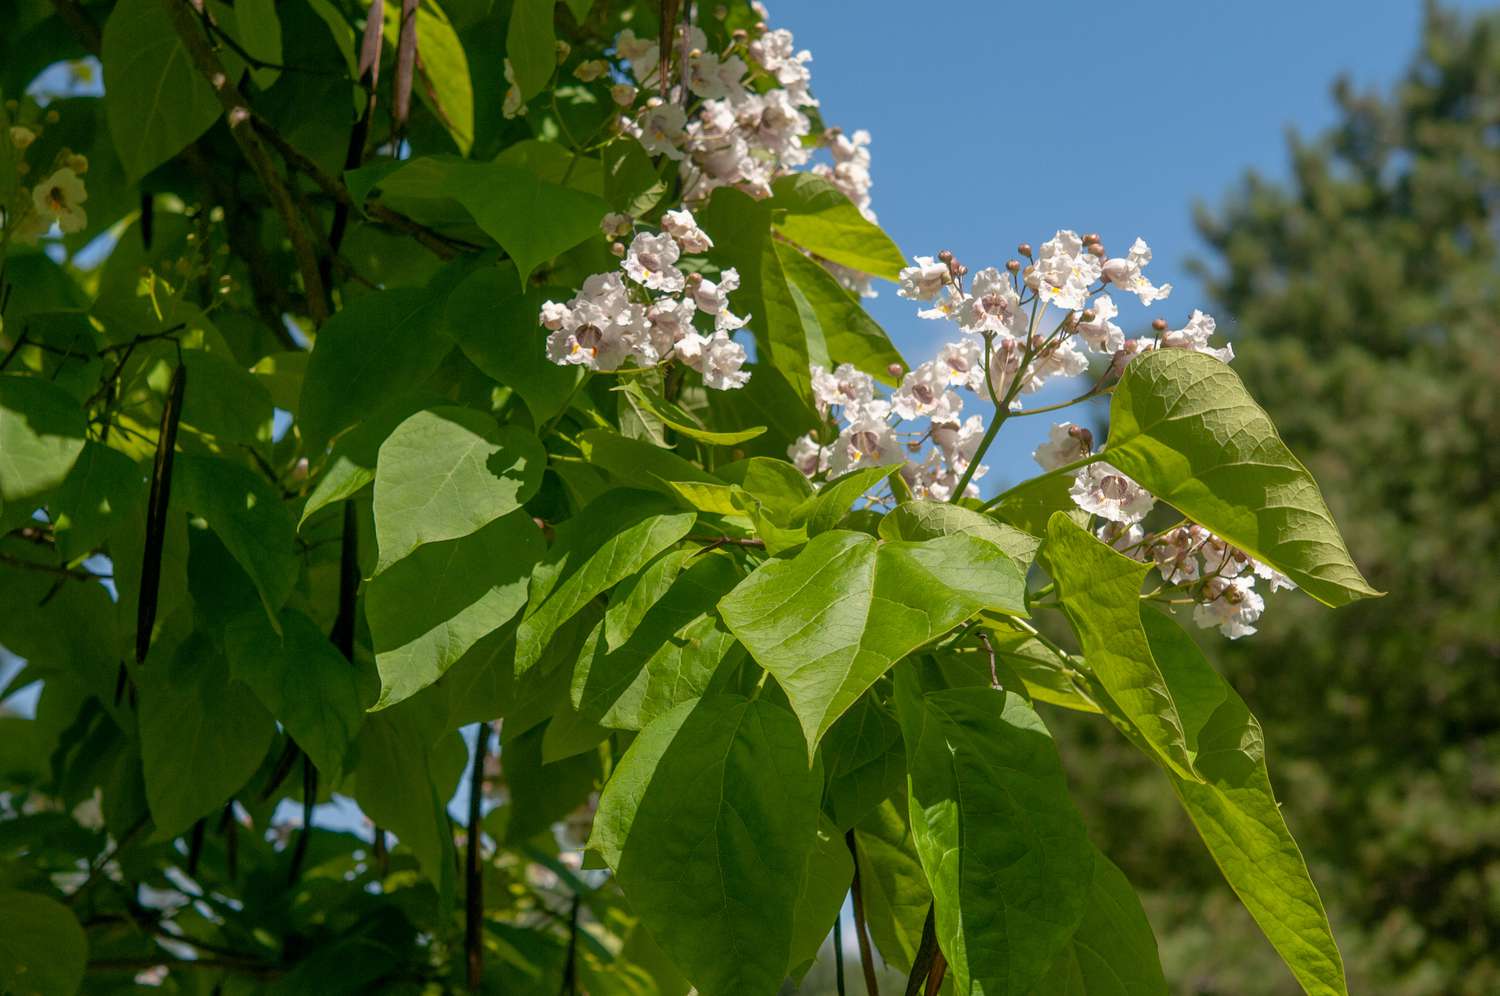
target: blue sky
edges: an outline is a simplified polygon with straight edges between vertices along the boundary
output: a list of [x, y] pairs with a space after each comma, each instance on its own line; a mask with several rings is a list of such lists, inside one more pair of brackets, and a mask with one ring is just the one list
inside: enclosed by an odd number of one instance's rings
[[[1120, 301], [1127, 334], [1160, 314], [1179, 328], [1202, 297], [1183, 264], [1201, 249], [1190, 220], [1196, 200], [1215, 204], [1249, 167], [1276, 178], [1287, 175], [1285, 132], [1292, 126], [1308, 136], [1334, 123], [1331, 82], [1344, 72], [1359, 86], [1389, 88], [1415, 54], [1422, 14], [1421, 0], [1263, 0], [1254, 4], [1206, 0], [1141, 0], [1111, 3], [1002, 3], [984, 0], [777, 3], [771, 0], [771, 24], [793, 30], [798, 46], [813, 52], [813, 85], [827, 123], [873, 132], [873, 204], [883, 226], [908, 255], [950, 249], [972, 269], [1004, 263], [1022, 239], [1038, 245], [1059, 228], [1099, 232], [1110, 249], [1123, 252], [1139, 234], [1156, 254], [1147, 275], [1175, 284], [1173, 296], [1148, 311]], [[948, 330], [945, 323], [923, 321], [888, 285], [869, 307], [913, 364], [930, 357]], [[985, 493], [1031, 472], [1029, 454], [1051, 423], [1043, 416], [1010, 422], [997, 442]], [[1061, 388], [1028, 400], [1033, 406], [1071, 396]], [[1233, 315], [1216, 313], [1220, 329], [1233, 334]], [[1468, 10], [1489, 6], [1470, 0], [1455, 5]], [[1254, 342], [1235, 341], [1237, 351], [1254, 350]]]

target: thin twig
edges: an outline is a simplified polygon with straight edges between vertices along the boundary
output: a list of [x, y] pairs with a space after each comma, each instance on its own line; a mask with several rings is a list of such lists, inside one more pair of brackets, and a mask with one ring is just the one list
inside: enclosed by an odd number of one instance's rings
[[490, 731], [489, 722], [480, 722], [476, 728], [474, 755], [470, 778], [465, 870], [466, 874], [465, 915], [465, 945], [468, 989], [477, 992], [481, 988], [483, 971], [483, 897], [481, 821], [484, 771]]
[[878, 996], [878, 985], [872, 949], [866, 920], [857, 844], [854, 830], [850, 828], [844, 836], [853, 864], [853, 873], [851, 883], [851, 895], [856, 937], [865, 984], [869, 996]]
[[935, 907], [930, 904], [924, 924], [922, 934], [905, 990], [905, 996], [923, 996], [925, 985], [934, 966], [939, 951], [935, 933]]

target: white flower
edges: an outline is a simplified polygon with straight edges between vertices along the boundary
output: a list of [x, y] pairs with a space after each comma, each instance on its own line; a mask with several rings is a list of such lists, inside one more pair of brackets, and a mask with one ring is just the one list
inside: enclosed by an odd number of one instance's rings
[[1294, 590], [1298, 587], [1289, 577], [1270, 566], [1257, 560], [1251, 559], [1251, 565], [1253, 572], [1256, 576], [1269, 582], [1269, 590], [1273, 593], [1281, 589]]
[[903, 379], [900, 387], [891, 397], [892, 409], [903, 419], [913, 419], [930, 416], [936, 421], [957, 421], [957, 416], [962, 407], [962, 400], [948, 388], [948, 369], [929, 361], [908, 372]]
[[650, 355], [642, 357], [646, 365], [655, 363], [668, 354], [684, 336], [695, 331], [692, 324], [695, 307], [692, 301], [670, 297], [656, 299], [647, 309], [647, 318], [650, 327], [649, 346]]
[[1177, 527], [1160, 535], [1153, 540], [1150, 550], [1152, 559], [1162, 578], [1169, 584], [1180, 584], [1196, 582], [1202, 575], [1197, 553], [1204, 535], [1198, 526]]
[[568, 305], [548, 300], [544, 303], [540, 311], [539, 324], [551, 331], [556, 331], [562, 328], [570, 319], [571, 311]]
[[898, 275], [899, 283], [898, 296], [921, 301], [931, 301], [949, 280], [951, 276], [947, 265], [927, 256], [918, 256], [914, 258], [915, 266], [903, 268]]
[[692, 254], [705, 252], [713, 246], [712, 240], [698, 225], [692, 213], [687, 210], [670, 210], [664, 213], [662, 220], [662, 228], [678, 242], [683, 252]]
[[1227, 363], [1232, 361], [1234, 355], [1232, 345], [1227, 345], [1221, 348], [1213, 348], [1209, 346], [1209, 341], [1216, 329], [1215, 320], [1209, 315], [1195, 308], [1185, 328], [1177, 330], [1170, 330], [1161, 334], [1160, 345], [1164, 348], [1183, 348], [1207, 354]]
[[601, 232], [608, 238], [619, 238], [630, 234], [633, 230], [633, 219], [627, 214], [611, 212], [604, 215], [600, 224]]
[[939, 350], [935, 363], [938, 368], [946, 372], [948, 386], [961, 387], [977, 392], [983, 388], [983, 343], [977, 338], [965, 337], [959, 341], [947, 343]]
[[871, 376], [859, 370], [850, 363], [843, 363], [831, 372], [817, 364], [811, 365], [811, 384], [815, 399], [820, 409], [825, 411], [830, 406], [842, 406], [846, 409], [861, 407], [874, 399], [874, 381]]
[[1082, 307], [1090, 286], [1100, 277], [1101, 267], [1099, 260], [1085, 250], [1079, 236], [1071, 230], [1061, 230], [1040, 247], [1036, 263], [1028, 269], [1028, 282], [1037, 292], [1043, 302], [1068, 310], [1076, 310]]
[[1097, 528], [1096, 537], [1117, 551], [1138, 560], [1144, 560], [1141, 549], [1145, 533], [1139, 524], [1127, 524], [1107, 521]]
[[1142, 487], [1109, 464], [1101, 461], [1082, 468], [1070, 490], [1071, 497], [1080, 508], [1114, 522], [1132, 524], [1142, 521], [1154, 506], [1154, 498]]
[[[935, 451], [920, 463], [908, 461], [902, 468], [901, 472], [915, 498], [947, 502], [952, 498], [962, 473], [943, 463]], [[965, 489], [965, 496], [978, 497], [979, 493], [978, 486], [971, 480]], [[982, 468], [973, 476], [978, 477]]]
[[815, 104], [808, 92], [810, 73], [806, 66], [813, 56], [805, 50], [794, 53], [793, 33], [784, 29], [777, 29], [765, 33], [749, 44], [749, 51], [753, 59], [776, 78], [781, 87], [790, 92], [799, 103], [805, 105]]
[[702, 374], [704, 385], [712, 389], [723, 390], [740, 388], [749, 381], [750, 373], [741, 369], [748, 358], [743, 346], [733, 341], [726, 332], [716, 331], [711, 336], [705, 337], [695, 332], [687, 332], [677, 344], [677, 354], [688, 365]]
[[904, 461], [904, 455], [902, 446], [884, 419], [863, 412], [845, 428], [833, 445], [830, 455], [830, 472], [837, 477], [862, 467], [887, 465]]
[[791, 461], [804, 476], [811, 478], [819, 473], [827, 471], [829, 463], [829, 447], [820, 446], [810, 432], [798, 438], [787, 450], [788, 456]]
[[1151, 250], [1144, 240], [1137, 238], [1125, 258], [1110, 258], [1102, 264], [1102, 275], [1112, 284], [1137, 295], [1144, 306], [1167, 298], [1172, 290], [1171, 284], [1164, 284], [1159, 288], [1151, 284], [1141, 272], [1152, 258]]
[[503, 72], [504, 80], [508, 85], [502, 103], [502, 116], [507, 119], [512, 119], [520, 115], [524, 109], [525, 103], [518, 85], [515, 80], [512, 64], [510, 58], [504, 58], [503, 63]]
[[1039, 445], [1033, 453], [1033, 458], [1045, 471], [1051, 471], [1088, 456], [1092, 453], [1093, 436], [1088, 429], [1069, 422], [1061, 422], [1050, 427], [1048, 441]]
[[615, 44], [617, 56], [630, 64], [631, 71], [638, 83], [644, 84], [655, 72], [659, 58], [660, 47], [658, 39], [642, 39], [637, 37], [632, 29], [627, 28], [617, 36]]
[[23, 151], [34, 142], [36, 135], [31, 129], [18, 125], [12, 125], [9, 130], [10, 141], [17, 151]]
[[1028, 393], [1039, 390], [1046, 380], [1057, 376], [1074, 377], [1083, 374], [1088, 368], [1088, 359], [1074, 344], [1071, 340], [1061, 340], [1048, 346], [1035, 356], [1030, 367], [1030, 377], [1022, 389]]
[[1234, 579], [1211, 578], [1204, 584], [1203, 595], [1204, 601], [1194, 607], [1193, 620], [1202, 628], [1218, 627], [1221, 634], [1233, 640], [1257, 632], [1254, 624], [1263, 613], [1264, 603], [1260, 595], [1253, 590], [1253, 576], [1243, 576]]
[[1028, 326], [1028, 320], [1021, 307], [1019, 297], [1009, 276], [993, 267], [988, 267], [976, 272], [971, 287], [971, 294], [961, 304], [959, 323], [966, 331], [1002, 333], [1013, 336], [1025, 336]]
[[673, 293], [682, 290], [685, 284], [685, 277], [674, 265], [680, 256], [680, 249], [677, 243], [670, 235], [641, 233], [632, 240], [624, 261], [624, 270], [631, 279], [650, 289]]
[[744, 97], [743, 80], [748, 68], [743, 60], [734, 55], [722, 60], [714, 53], [704, 53], [689, 59], [687, 82], [692, 94], [705, 99], [731, 99]]
[[34, 206], [39, 216], [49, 223], [55, 221], [62, 232], [68, 234], [85, 229], [87, 222], [86, 213], [80, 205], [88, 198], [83, 182], [71, 168], [63, 167], [36, 185], [32, 193]]
[[1076, 331], [1091, 350], [1113, 354], [1125, 345], [1123, 330], [1111, 320], [1118, 315], [1118, 309], [1108, 294], [1100, 294], [1089, 307], [1095, 317], [1092, 322], [1086, 322], [1080, 319], [1076, 326]]
[[[985, 431], [983, 419], [978, 415], [972, 415], [961, 424], [954, 422], [936, 422], [932, 425], [930, 434], [933, 442], [953, 470], [960, 474], [965, 471], [974, 458]], [[981, 465], [975, 469], [974, 479], [982, 478], [987, 471], [987, 466]]]
[[718, 282], [696, 275], [688, 280], [688, 293], [699, 311], [714, 317], [716, 330], [731, 331], [744, 326], [747, 319], [730, 313], [728, 295], [738, 288], [740, 283], [738, 271], [733, 266], [723, 270]]
[[641, 116], [639, 124], [640, 130], [639, 139], [644, 148], [651, 154], [662, 154], [673, 160], [682, 159], [684, 154], [681, 147], [684, 141], [685, 113], [682, 107], [676, 104], [661, 103], [647, 107]]

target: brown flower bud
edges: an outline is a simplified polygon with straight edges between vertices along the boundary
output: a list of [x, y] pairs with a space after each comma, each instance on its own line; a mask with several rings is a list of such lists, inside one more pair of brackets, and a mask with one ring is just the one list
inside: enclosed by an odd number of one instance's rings
[[1103, 259], [1106, 254], [1105, 248], [1098, 241], [1088, 246], [1088, 252], [1097, 258]]
[[1032, 258], [1032, 248], [1030, 244], [1025, 242], [1023, 242], [1018, 245], [1017, 250], [1018, 254], [1027, 258], [1028, 259]]
[[1165, 319], [1158, 317], [1151, 322], [1151, 328], [1157, 332], [1165, 332], [1168, 328], [1168, 324]]
[[938, 260], [946, 264], [951, 264], [954, 258], [953, 253], [949, 250], [945, 249], [940, 251], [937, 255]]
[[898, 363], [892, 363], [888, 365], [887, 370], [888, 374], [893, 377], [898, 377], [902, 375], [903, 371], [903, 366]]
[[1099, 234], [1093, 232], [1085, 234], [1082, 238], [1082, 242], [1084, 246], [1087, 246], [1099, 243], [1101, 240]]
[[1018, 273], [1021, 268], [1020, 261], [1013, 259], [1007, 261], [1006, 268], [1010, 273]]

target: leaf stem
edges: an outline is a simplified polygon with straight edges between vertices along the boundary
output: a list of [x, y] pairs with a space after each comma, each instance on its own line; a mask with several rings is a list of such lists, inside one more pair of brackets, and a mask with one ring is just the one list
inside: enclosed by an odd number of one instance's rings
[[[878, 985], [871, 943], [866, 919], [858, 851], [855, 832], [852, 827], [845, 833], [845, 840], [853, 865], [853, 872], [850, 889], [856, 937], [865, 984], [869, 996], [878, 996]], [[842, 968], [842, 952], [839, 951], [839, 964]]]

